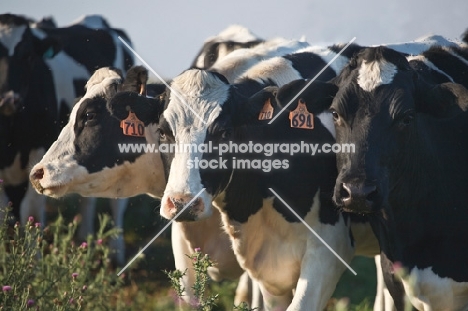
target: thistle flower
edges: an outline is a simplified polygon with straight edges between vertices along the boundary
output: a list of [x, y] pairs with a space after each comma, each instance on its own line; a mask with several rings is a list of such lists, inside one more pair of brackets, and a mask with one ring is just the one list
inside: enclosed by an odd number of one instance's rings
[[2, 291], [7, 292], [11, 290], [13, 288], [11, 286], [7, 285], [6, 285], [2, 287]]
[[28, 308], [30, 308], [34, 306], [35, 305], [35, 301], [33, 299], [29, 299], [28, 301], [27, 299], [27, 304], [26, 304]]

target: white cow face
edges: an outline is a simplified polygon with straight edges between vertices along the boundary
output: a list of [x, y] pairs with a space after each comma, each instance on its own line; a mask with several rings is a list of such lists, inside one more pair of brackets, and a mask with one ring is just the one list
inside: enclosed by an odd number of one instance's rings
[[[173, 91], [170, 96], [168, 105], [160, 121], [160, 144], [171, 143], [182, 144], [187, 146], [192, 144], [199, 145], [204, 143], [208, 128], [218, 116], [229, 95], [229, 86], [223, 77], [200, 70], [187, 70], [174, 80], [171, 86]], [[199, 170], [196, 166], [189, 167], [190, 161], [201, 160], [203, 155], [201, 151], [192, 149], [170, 155], [163, 154], [163, 161], [166, 169], [170, 167], [167, 185], [161, 203], [161, 215], [168, 219], [172, 218], [197, 196], [186, 210], [178, 219], [183, 220], [196, 220], [208, 217], [211, 213], [212, 198], [204, 189]]]

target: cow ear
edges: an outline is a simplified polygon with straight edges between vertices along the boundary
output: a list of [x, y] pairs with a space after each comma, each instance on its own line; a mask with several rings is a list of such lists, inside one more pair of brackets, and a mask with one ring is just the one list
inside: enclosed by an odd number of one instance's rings
[[130, 111], [134, 112], [138, 119], [144, 122], [145, 126], [150, 124], [159, 122], [159, 118], [164, 109], [164, 96], [153, 98], [148, 98], [137, 93], [133, 92], [119, 92], [107, 103], [107, 107], [112, 116], [113, 116], [120, 120], [125, 120], [128, 116]]
[[127, 71], [125, 79], [121, 87], [121, 91], [130, 91], [139, 93], [146, 96], [146, 87], [148, 79], [148, 71], [145, 67], [141, 66], [134, 66]]
[[237, 110], [236, 117], [234, 120], [234, 124], [238, 126], [248, 124], [252, 124], [252, 122], [260, 124], [267, 122], [273, 118], [275, 113], [279, 112], [279, 108], [276, 101], [276, 95], [279, 88], [274, 86], [269, 86], [251, 96], [250, 98], [241, 100], [242, 104], [240, 105], [240, 109]]
[[338, 90], [338, 88], [335, 84], [321, 81], [315, 81], [308, 85], [309, 81], [304, 79], [301, 79], [290, 82], [279, 89], [277, 96], [278, 105], [282, 108], [286, 107], [286, 111], [291, 111], [296, 109], [298, 100], [301, 100], [306, 103], [307, 109], [310, 112], [314, 114], [319, 114], [327, 110], [331, 105], [332, 101]]
[[418, 92], [416, 96], [416, 111], [420, 113], [426, 113], [438, 118], [448, 118], [468, 110], [468, 90], [462, 85], [454, 83], [446, 83], [435, 85], [430, 85], [420, 80], [417, 84], [417, 88]]

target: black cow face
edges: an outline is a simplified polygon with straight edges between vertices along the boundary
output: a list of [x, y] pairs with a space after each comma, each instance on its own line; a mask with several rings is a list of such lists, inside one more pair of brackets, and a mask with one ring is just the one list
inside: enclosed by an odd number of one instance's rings
[[[416, 154], [419, 154], [427, 136], [421, 129], [421, 123], [428, 118], [449, 116], [455, 103], [454, 97], [446, 85], [435, 86], [424, 83], [409, 66], [404, 56], [389, 49], [380, 47], [366, 49], [350, 62], [337, 79], [339, 90], [331, 107], [335, 122], [337, 143], [355, 143], [355, 153], [337, 155], [337, 163], [339, 174], [335, 188], [334, 199], [337, 204], [347, 210], [360, 213], [376, 212], [387, 205], [390, 191], [394, 191], [398, 184], [399, 179], [405, 170], [415, 170], [410, 164], [414, 163]], [[420, 165], [424, 167], [425, 162], [431, 162], [429, 158], [420, 158]]]

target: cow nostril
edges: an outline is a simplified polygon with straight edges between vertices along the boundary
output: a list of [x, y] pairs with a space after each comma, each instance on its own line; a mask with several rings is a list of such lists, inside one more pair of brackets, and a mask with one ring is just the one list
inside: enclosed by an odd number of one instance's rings
[[41, 167], [40, 169], [38, 169], [32, 174], [32, 178], [35, 180], [41, 180], [43, 178], [44, 174], [44, 171]]
[[340, 195], [342, 199], [346, 199], [350, 197], [351, 196], [351, 192], [350, 192], [349, 188], [346, 187], [344, 183], [341, 183], [340, 186]]

